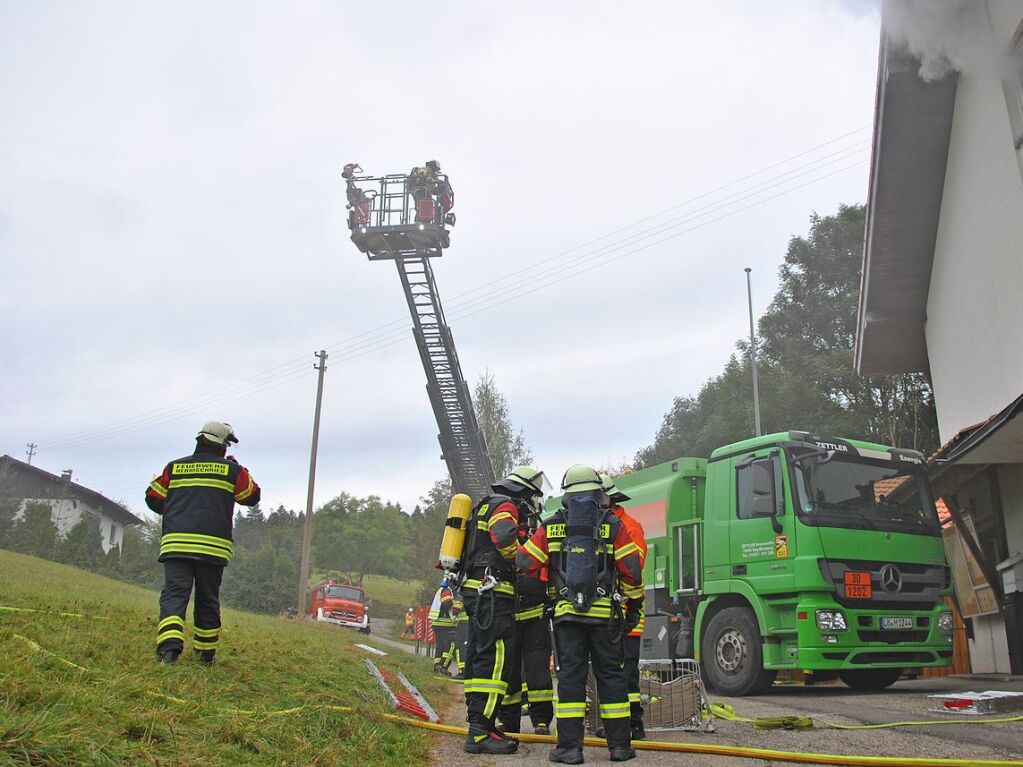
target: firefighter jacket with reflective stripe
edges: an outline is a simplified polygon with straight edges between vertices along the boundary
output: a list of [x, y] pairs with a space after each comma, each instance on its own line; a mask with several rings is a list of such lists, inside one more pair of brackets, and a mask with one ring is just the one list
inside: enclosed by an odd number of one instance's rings
[[191, 558], [226, 565], [233, 552], [232, 522], [235, 502], [251, 507], [259, 502], [260, 490], [245, 467], [214, 453], [204, 452], [201, 447], [193, 454], [169, 463], [146, 491], [147, 506], [163, 517], [159, 562], [174, 558]]
[[452, 608], [454, 599], [453, 594], [450, 588], [439, 588], [431, 606], [428, 616], [434, 627], [453, 627], [455, 623], [455, 619], [452, 613]]
[[[600, 530], [600, 545], [604, 546], [607, 571], [618, 575], [618, 589], [626, 599], [642, 600], [644, 593], [641, 565], [638, 546], [632, 540], [624, 524], [614, 515], [608, 515]], [[566, 526], [562, 515], [556, 514], [550, 518], [519, 548], [516, 559], [517, 566], [527, 575], [537, 574], [543, 566], [548, 566], [550, 573], [556, 584], [560, 567], [562, 545], [566, 536]], [[613, 616], [613, 594], [596, 598], [586, 611], [577, 611], [567, 599], [556, 597], [554, 612], [555, 622], [566, 620], [588, 623], [607, 623]]]
[[503, 495], [491, 495], [481, 500], [474, 510], [469, 523], [469, 533], [471, 537], [467, 544], [466, 555], [466, 579], [460, 587], [464, 590], [475, 590], [484, 585], [486, 574], [490, 575], [498, 581], [493, 589], [496, 596], [514, 598], [515, 558], [518, 545], [519, 508], [515, 500]]
[[[616, 504], [613, 508], [614, 514], [622, 521], [632, 540], [638, 547], [640, 558], [641, 568], [645, 568], [645, 564], [648, 548], [643, 528], [641, 524], [626, 512], [624, 508]], [[641, 637], [644, 629], [645, 617], [641, 611], [639, 623], [627, 636], [634, 637]]]

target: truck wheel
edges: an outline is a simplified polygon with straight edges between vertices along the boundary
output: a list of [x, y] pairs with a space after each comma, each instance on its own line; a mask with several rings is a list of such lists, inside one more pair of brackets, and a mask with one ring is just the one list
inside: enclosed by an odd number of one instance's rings
[[704, 633], [701, 654], [703, 667], [708, 684], [719, 694], [738, 696], [761, 693], [770, 687], [777, 673], [763, 668], [762, 639], [755, 616], [747, 607], [727, 607], [712, 617]]
[[901, 668], [876, 668], [874, 669], [863, 669], [843, 670], [839, 672], [839, 677], [846, 685], [855, 690], [862, 691], [877, 691], [887, 688], [899, 679], [903, 672]]

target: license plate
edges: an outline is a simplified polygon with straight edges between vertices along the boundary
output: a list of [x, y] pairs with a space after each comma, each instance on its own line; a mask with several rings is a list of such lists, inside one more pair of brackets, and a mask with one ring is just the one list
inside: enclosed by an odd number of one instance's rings
[[909, 629], [913, 628], [913, 619], [910, 617], [882, 617], [880, 620], [880, 628], [883, 630], [888, 630]]
[[844, 585], [845, 597], [851, 599], [870, 599], [872, 596], [872, 588], [869, 572], [849, 571], [844, 572]]

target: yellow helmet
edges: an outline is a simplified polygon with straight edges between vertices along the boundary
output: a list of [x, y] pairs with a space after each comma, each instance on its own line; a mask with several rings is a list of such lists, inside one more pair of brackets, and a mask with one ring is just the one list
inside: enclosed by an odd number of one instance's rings
[[575, 464], [567, 470], [563, 478], [561, 488], [563, 492], [570, 493], [598, 490], [602, 490], [602, 484], [600, 475], [596, 470], [589, 466], [581, 464]]

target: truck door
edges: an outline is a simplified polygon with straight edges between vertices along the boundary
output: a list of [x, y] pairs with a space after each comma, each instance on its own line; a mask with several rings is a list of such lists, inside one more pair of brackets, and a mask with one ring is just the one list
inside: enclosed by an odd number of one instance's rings
[[782, 457], [777, 449], [757, 451], [752, 456], [732, 458], [734, 469], [734, 499], [730, 527], [730, 569], [732, 578], [749, 582], [757, 594], [793, 591], [795, 582], [793, 561], [795, 548], [793, 515], [786, 512]]

